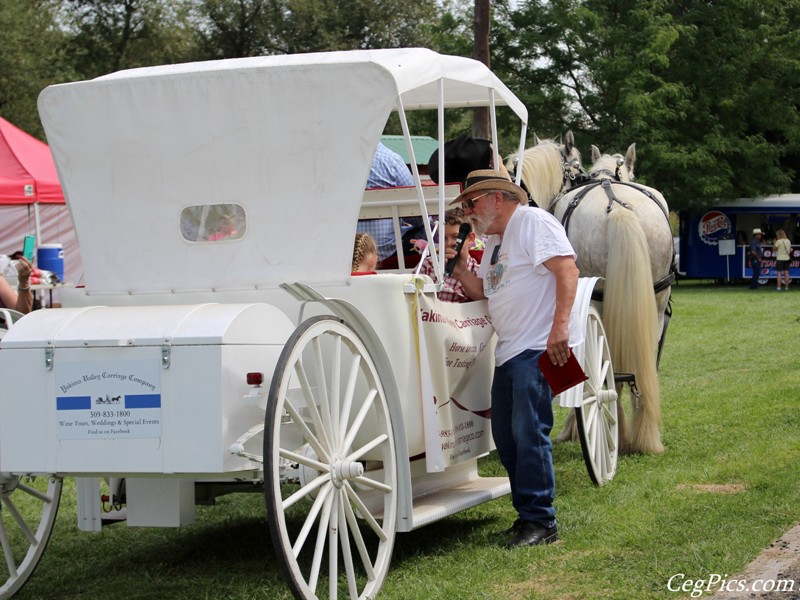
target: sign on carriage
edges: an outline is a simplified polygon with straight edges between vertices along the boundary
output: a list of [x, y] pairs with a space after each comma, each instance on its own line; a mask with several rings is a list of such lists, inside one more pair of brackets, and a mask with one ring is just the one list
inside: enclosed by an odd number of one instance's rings
[[419, 309], [418, 316], [420, 335], [420, 362], [429, 367], [421, 369], [423, 408], [427, 470], [431, 472], [443, 471], [446, 467], [477, 457], [493, 448], [490, 434], [491, 418], [491, 403], [486, 382], [491, 379], [496, 338], [486, 302], [453, 303], [441, 302], [431, 295], [418, 294]]
[[158, 361], [144, 360], [127, 360], [123, 361], [83, 362], [68, 362], [58, 365], [55, 372], [56, 392], [56, 425], [59, 439], [161, 438], [161, 425], [162, 421], [160, 367]]

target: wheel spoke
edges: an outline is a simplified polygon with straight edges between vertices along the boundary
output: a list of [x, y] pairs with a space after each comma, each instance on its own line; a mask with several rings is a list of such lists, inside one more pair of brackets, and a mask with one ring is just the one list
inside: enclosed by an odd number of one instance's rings
[[18, 575], [17, 570], [17, 566], [14, 560], [13, 554], [8, 537], [5, 525], [0, 518], [0, 544], [3, 550], [7, 568], [8, 568], [10, 578], [17, 578]]
[[295, 559], [299, 556], [305, 542], [328, 495], [333, 488], [332, 483], [324, 488], [317, 496], [309, 512], [292, 548]]
[[362, 456], [381, 444], [388, 440], [388, 435], [384, 433], [374, 439], [357, 450], [348, 455], [345, 460], [348, 461], [358, 461]]
[[340, 389], [342, 340], [340, 336], [335, 336], [334, 340], [330, 374], [331, 379], [329, 391], [329, 401], [333, 449], [335, 454], [341, 441], [341, 431], [339, 427]]
[[331, 444], [331, 450], [333, 454], [336, 445], [333, 436], [333, 422], [331, 418], [331, 410], [327, 389], [327, 380], [324, 370], [324, 363], [321, 345], [319, 337], [315, 337], [311, 342], [311, 347], [313, 355], [313, 362], [314, 372], [319, 393], [318, 399], [322, 418], [322, 425], [325, 431], [329, 433], [329, 440]]
[[357, 600], [358, 596], [358, 592], [354, 568], [350, 546], [350, 540], [348, 528], [348, 523], [345, 516], [346, 492], [343, 490], [338, 490], [339, 499], [338, 506], [338, 521], [340, 533], [340, 544], [342, 551], [342, 559], [345, 566], [346, 577], [351, 600]]
[[34, 497], [44, 502], [49, 503], [53, 502], [53, 496], [41, 492], [31, 487], [20, 481], [17, 486], [17, 489], [23, 491], [29, 495]]
[[[347, 383], [347, 387], [344, 396], [344, 404], [341, 413], [339, 427], [340, 431], [346, 431], [355, 392], [355, 388], [361, 362], [361, 356], [355, 356], [352, 361]], [[343, 445], [342, 449], [345, 450], [349, 445]], [[354, 425], [353, 429], [357, 429]]]
[[302, 487], [296, 492], [283, 501], [283, 509], [286, 510], [298, 501], [304, 498], [318, 488], [330, 481], [330, 476], [326, 473], [317, 477], [310, 483]]
[[323, 472], [330, 472], [330, 465], [313, 459], [313, 458], [281, 448], [279, 451], [279, 456], [288, 460], [294, 461], [304, 465], [312, 469]]
[[[359, 554], [366, 574], [369, 581], [375, 580], [375, 575], [372, 563], [362, 535], [357, 523], [355, 514], [349, 501], [343, 503], [346, 518], [352, 532], [352, 536]], [[346, 487], [345, 492], [349, 500], [349, 494]]]
[[338, 578], [338, 543], [339, 533], [338, 524], [340, 499], [338, 493], [332, 494], [333, 502], [330, 517], [330, 522], [328, 530], [328, 548], [329, 566], [328, 574], [329, 600], [337, 600]]
[[333, 498], [334, 494], [329, 494], [325, 500], [318, 527], [317, 536], [312, 564], [309, 576], [309, 586], [314, 594], [316, 591], [317, 583], [327, 536]]
[[0, 542], [6, 567], [4, 581], [0, 578], [0, 598], [8, 598], [17, 592], [28, 580], [35, 569], [46, 547], [54, 526], [62, 487], [61, 479], [54, 477], [27, 477], [25, 483], [16, 477], [3, 474], [0, 497]]
[[[306, 406], [308, 410], [320, 441], [326, 451], [319, 455], [329, 456], [329, 452], [332, 452], [333, 447], [331, 441], [327, 435], [326, 430], [316, 404], [316, 400], [302, 363], [299, 360], [295, 365], [295, 371], [298, 377], [303, 394], [305, 398]], [[287, 398], [286, 404], [290, 404]], [[304, 420], [299, 419], [301, 423]], [[298, 423], [297, 419], [294, 423]]]
[[33, 532], [32, 532], [15, 505], [11, 498], [5, 497], [3, 503], [8, 511], [11, 513], [19, 528], [25, 536], [30, 544], [36, 544], [37, 542], [36, 538]]
[[348, 434], [342, 445], [342, 449], [345, 450], [349, 448], [361, 427], [362, 424], [377, 395], [377, 390], [373, 389], [370, 390], [365, 399], [362, 406], [352, 424]]
[[366, 521], [375, 534], [383, 541], [386, 541], [387, 537], [381, 526], [364, 504], [350, 485], [349, 482], [345, 482], [345, 488], [350, 501], [354, 503], [358, 511]]

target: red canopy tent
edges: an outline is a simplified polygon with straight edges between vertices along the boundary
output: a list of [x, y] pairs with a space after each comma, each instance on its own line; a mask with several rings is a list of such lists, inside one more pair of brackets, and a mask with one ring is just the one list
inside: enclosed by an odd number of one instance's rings
[[26, 133], [0, 117], [0, 204], [61, 203], [65, 202], [52, 156], [49, 147], [44, 143]]
[[9, 254], [21, 249], [24, 235], [32, 233], [36, 235], [37, 243], [61, 243], [64, 248], [66, 281], [76, 281], [80, 271], [80, 262], [74, 229], [66, 205], [53, 159], [48, 145], [31, 136], [0, 117], [0, 253]]

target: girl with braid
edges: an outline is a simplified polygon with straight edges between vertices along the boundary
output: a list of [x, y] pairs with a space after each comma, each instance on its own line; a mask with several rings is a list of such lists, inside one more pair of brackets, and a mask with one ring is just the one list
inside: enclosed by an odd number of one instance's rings
[[352, 273], [374, 273], [378, 262], [378, 253], [375, 241], [371, 235], [367, 233], [360, 232], [356, 234], [355, 239], [352, 263]]

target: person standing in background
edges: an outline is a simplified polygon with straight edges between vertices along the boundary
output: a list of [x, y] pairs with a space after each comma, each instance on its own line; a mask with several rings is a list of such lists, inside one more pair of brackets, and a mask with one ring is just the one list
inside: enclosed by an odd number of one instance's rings
[[763, 250], [761, 242], [763, 234], [761, 228], [755, 228], [753, 231], [753, 236], [750, 243], [748, 251], [748, 262], [752, 272], [750, 287], [750, 289], [758, 289], [759, 285], [758, 280], [760, 276], [761, 267], [761, 263], [763, 256]]
[[785, 290], [789, 290], [789, 267], [791, 259], [791, 243], [787, 237], [783, 229], [779, 229], [776, 233], [776, 239], [774, 242], [773, 248], [776, 258], [777, 291], [781, 291], [782, 281], [785, 285]]
[[33, 267], [29, 261], [21, 256], [17, 261], [16, 267], [18, 276], [17, 287], [15, 291], [0, 272], [0, 307], [13, 309], [23, 314], [27, 314], [31, 311], [33, 303], [33, 295], [30, 286], [30, 277]]

